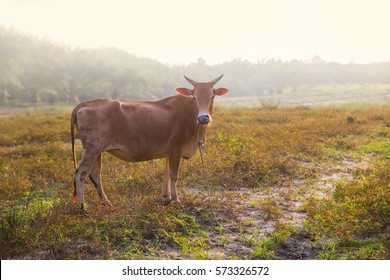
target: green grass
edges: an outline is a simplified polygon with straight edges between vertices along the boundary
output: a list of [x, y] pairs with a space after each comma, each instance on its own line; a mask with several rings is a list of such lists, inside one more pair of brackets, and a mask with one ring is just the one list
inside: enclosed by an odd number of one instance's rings
[[[161, 160], [141, 163], [127, 163], [108, 155], [103, 156], [103, 186], [113, 206], [112, 210], [100, 204], [94, 187], [88, 182], [85, 193], [88, 213], [80, 213], [72, 201], [73, 166], [71, 153], [68, 109], [20, 112], [3, 114], [0, 123], [0, 259], [7, 259], [273, 259], [280, 246], [287, 243], [293, 232], [299, 229], [308, 231], [314, 242], [323, 248], [318, 253], [318, 258], [355, 259], [388, 259], [389, 244], [387, 235], [389, 211], [389, 170], [390, 106], [384, 105], [364, 107], [310, 108], [306, 107], [280, 108], [272, 111], [259, 109], [220, 109], [215, 112], [213, 124], [208, 128], [206, 144], [203, 149], [206, 168], [206, 178], [203, 173], [199, 155], [188, 161], [182, 161], [180, 169], [179, 195], [183, 204], [164, 206], [162, 194], [165, 183], [165, 162]], [[318, 185], [324, 175], [337, 172], [341, 167], [350, 177], [333, 181], [330, 190]], [[291, 216], [298, 211], [307, 215], [298, 225]], [[76, 143], [77, 154], [80, 159], [81, 145], [79, 139]], [[345, 166], [345, 161], [357, 163], [352, 167]], [[207, 192], [211, 187], [211, 198]]]

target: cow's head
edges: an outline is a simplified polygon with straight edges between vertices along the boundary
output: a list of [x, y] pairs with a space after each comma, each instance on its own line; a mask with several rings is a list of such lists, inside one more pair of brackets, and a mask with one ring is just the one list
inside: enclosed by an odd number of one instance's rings
[[223, 75], [217, 78], [210, 82], [200, 83], [202, 82], [196, 82], [192, 80], [185, 76], [184, 76], [186, 80], [194, 86], [194, 89], [182, 88], [176, 88], [177, 92], [183, 96], [192, 97], [197, 104], [199, 109], [197, 119], [198, 124], [206, 125], [210, 123], [212, 120], [211, 116], [214, 110], [214, 100], [215, 96], [222, 96], [226, 94], [229, 90], [225, 88], [219, 88], [215, 89], [214, 86], [223, 76]]

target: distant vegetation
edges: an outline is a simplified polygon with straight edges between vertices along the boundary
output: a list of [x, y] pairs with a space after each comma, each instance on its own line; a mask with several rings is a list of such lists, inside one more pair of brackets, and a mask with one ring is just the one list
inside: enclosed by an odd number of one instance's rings
[[[182, 74], [186, 74], [197, 80], [209, 80], [223, 73], [228, 78], [221, 81], [221, 86], [228, 86], [231, 90], [229, 96], [233, 98], [254, 97], [258, 100], [279, 100], [278, 96], [287, 94], [292, 98], [299, 94], [315, 87], [317, 92], [324, 87], [331, 87], [333, 92], [336, 84], [344, 89], [356, 85], [375, 84], [373, 85], [390, 84], [390, 62], [367, 64], [344, 64], [324, 62], [319, 56], [314, 57], [311, 62], [296, 60], [286, 62], [278, 60], [265, 60], [254, 63], [239, 59], [211, 66], [206, 64], [203, 58], [199, 58], [197, 62], [187, 65], [175, 65], [169, 66], [148, 58], [137, 57], [122, 50], [111, 48], [91, 49], [71, 48], [51, 41], [24, 34], [12, 29], [0, 27], [0, 106], [26, 106], [38, 104], [73, 104], [83, 100], [97, 98], [130, 99], [157, 99], [174, 94], [176, 87], [185, 84]], [[282, 105], [287, 98], [282, 99]]]

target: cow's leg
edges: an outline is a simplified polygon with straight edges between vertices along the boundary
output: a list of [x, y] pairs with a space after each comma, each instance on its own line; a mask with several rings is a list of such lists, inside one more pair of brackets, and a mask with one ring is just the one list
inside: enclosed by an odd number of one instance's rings
[[89, 175], [89, 177], [95, 187], [100, 198], [103, 202], [103, 204], [107, 204], [112, 207], [112, 205], [108, 199], [102, 187], [101, 176], [102, 157], [101, 153], [96, 160], [93, 166]]
[[165, 194], [164, 195], [165, 204], [167, 204], [171, 202], [172, 201], [170, 185], [170, 174], [169, 161], [169, 157], [167, 157], [166, 160], [166, 181], [167, 181]]
[[168, 182], [166, 192], [166, 203], [170, 203], [172, 201], [176, 202], [180, 202], [180, 201], [177, 194], [177, 190], [176, 186], [178, 177], [178, 172], [180, 160], [180, 154], [174, 153], [169, 155], [167, 159], [167, 172]]
[[82, 159], [79, 166], [75, 171], [75, 178], [74, 185], [75, 183], [74, 201], [77, 202], [77, 201], [83, 211], [84, 208], [84, 186], [86, 177], [87, 177], [91, 170], [97, 158], [100, 153], [92, 152], [87, 151], [89, 150], [84, 149]]

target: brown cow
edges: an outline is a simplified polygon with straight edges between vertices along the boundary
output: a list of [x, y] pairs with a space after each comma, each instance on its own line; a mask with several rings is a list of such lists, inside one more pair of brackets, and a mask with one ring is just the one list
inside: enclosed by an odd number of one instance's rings
[[[212, 120], [211, 115], [214, 110], [214, 97], [225, 95], [229, 90], [225, 88], [214, 89], [214, 85], [221, 79], [223, 75], [208, 83], [199, 83], [185, 77], [187, 81], [193, 85], [195, 89], [179, 88], [175, 89], [180, 95], [172, 96], [161, 100], [146, 102], [107, 100], [98, 99], [84, 102], [80, 104], [73, 110], [71, 118], [71, 127], [72, 149], [75, 169], [73, 201], [84, 208], [84, 182], [88, 174], [104, 204], [110, 204], [103, 190], [101, 182], [101, 161], [103, 152], [108, 152], [125, 161], [134, 162], [144, 161], [161, 158], [166, 158], [166, 166], [168, 183], [166, 188], [165, 197], [166, 204], [172, 201], [179, 201], [177, 194], [176, 185], [180, 160], [182, 158], [188, 159], [194, 156], [200, 144], [204, 142], [204, 138], [206, 127]], [[83, 148], [83, 154], [79, 167], [77, 167], [74, 148], [74, 125], [76, 125]]]

